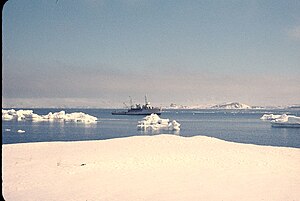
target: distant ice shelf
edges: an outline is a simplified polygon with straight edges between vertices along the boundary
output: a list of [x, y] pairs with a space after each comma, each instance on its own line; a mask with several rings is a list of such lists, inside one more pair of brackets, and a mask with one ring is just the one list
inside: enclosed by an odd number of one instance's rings
[[211, 107], [211, 109], [252, 109], [252, 107], [248, 105], [242, 103], [234, 102], [230, 102], [228, 103], [216, 105]]

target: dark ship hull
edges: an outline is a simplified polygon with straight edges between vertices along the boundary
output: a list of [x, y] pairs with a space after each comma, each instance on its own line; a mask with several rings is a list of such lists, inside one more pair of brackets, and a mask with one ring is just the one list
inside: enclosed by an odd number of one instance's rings
[[155, 108], [151, 109], [130, 109], [126, 111], [116, 111], [112, 112], [112, 115], [146, 115], [155, 114], [160, 115], [161, 113], [161, 109], [159, 108]]

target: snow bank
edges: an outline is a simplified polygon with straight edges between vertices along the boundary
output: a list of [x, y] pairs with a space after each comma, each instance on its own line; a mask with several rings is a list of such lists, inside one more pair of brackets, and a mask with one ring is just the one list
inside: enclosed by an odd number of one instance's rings
[[152, 114], [143, 118], [143, 120], [138, 122], [137, 128], [140, 130], [152, 129], [155, 130], [159, 129], [176, 130], [180, 130], [180, 124], [174, 120], [172, 121], [171, 121], [168, 119], [164, 119], [160, 118], [157, 114]]
[[42, 121], [60, 121], [75, 122], [92, 123], [97, 121], [97, 118], [93, 116], [80, 112], [76, 112], [67, 114], [65, 111], [62, 111], [53, 113], [51, 112], [46, 115], [40, 115], [33, 113], [33, 110], [19, 110], [15, 111], [14, 109], [8, 110], [6, 110], [2, 109], [2, 120], [16, 120], [21, 121], [21, 120]]
[[246, 201], [261, 200], [284, 201], [300, 200], [300, 149], [294, 148], [275, 147], [233, 143], [203, 136], [199, 136], [186, 138], [173, 135], [157, 135], [155, 136], [139, 136], [106, 140], [78, 142], [46, 142], [40, 143], [6, 144], [2, 145], [2, 192], [4, 199], [8, 201], [19, 200], [49, 200], [63, 201], [67, 200], [78, 201], [86, 200], [111, 201], [123, 200], [128, 201], [164, 201], [168, 200], [179, 201], [195, 201], [202, 200], [217, 201], [221, 200], [225, 201], [240, 200]]

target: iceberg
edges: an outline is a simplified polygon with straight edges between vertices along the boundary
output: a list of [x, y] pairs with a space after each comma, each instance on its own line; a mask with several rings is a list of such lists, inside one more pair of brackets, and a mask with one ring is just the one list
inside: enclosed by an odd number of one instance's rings
[[65, 114], [64, 119], [65, 121], [78, 122], [90, 123], [98, 121], [97, 120], [97, 118], [87, 114], [80, 112], [76, 112], [69, 114]]
[[152, 114], [145, 117], [144, 117], [142, 121], [138, 121], [138, 125], [137, 126], [138, 130], [142, 130], [151, 129], [155, 130], [162, 129], [179, 131], [180, 129], [180, 124], [174, 120], [170, 121], [169, 119], [164, 119], [160, 118], [157, 114]]
[[67, 114], [65, 111], [56, 112], [54, 113], [50, 112], [46, 115], [40, 115], [33, 113], [33, 110], [21, 110], [15, 111], [14, 109], [8, 110], [6, 110], [2, 109], [2, 120], [16, 120], [20, 121], [24, 120], [39, 121], [58, 121], [73, 122], [92, 123], [97, 121], [97, 118], [93, 116], [80, 112], [76, 112]]
[[274, 120], [281, 117], [281, 115], [267, 114], [265, 114], [259, 119], [264, 120]]
[[283, 115], [279, 116], [281, 117], [275, 119], [271, 121], [272, 126], [275, 127], [298, 127], [296, 128], [300, 127], [300, 117], [299, 117], [292, 115], [283, 114]]
[[264, 120], [270, 120], [272, 127], [300, 127], [300, 117], [299, 117], [292, 115], [283, 114], [281, 115], [265, 114], [259, 119]]

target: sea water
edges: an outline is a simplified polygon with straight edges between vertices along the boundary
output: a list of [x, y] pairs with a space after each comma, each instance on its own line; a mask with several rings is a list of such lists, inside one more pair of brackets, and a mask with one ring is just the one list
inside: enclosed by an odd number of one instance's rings
[[[210, 109], [192, 110], [164, 110], [160, 116], [161, 118], [175, 120], [181, 124], [181, 131], [158, 130], [154, 131], [149, 130], [143, 131], [137, 130], [137, 124], [144, 116], [113, 115], [110, 113], [116, 109], [32, 109], [34, 113], [41, 115], [56, 112], [63, 110], [67, 113], [78, 112], [83, 112], [98, 118], [98, 122], [89, 124], [70, 122], [50, 122], [46, 121], [42, 122], [22, 121], [13, 120], [9, 121], [2, 121], [2, 144], [37, 142], [64, 141], [101, 140], [132, 136], [169, 134], [187, 137], [198, 136], [207, 136], [233, 142], [262, 145], [292, 147], [300, 148], [300, 128], [273, 128], [269, 121], [263, 121], [259, 119], [264, 113], [283, 114], [288, 114], [300, 116], [300, 110], [239, 110], [214, 110]], [[26, 131], [20, 133], [18, 130]]]

